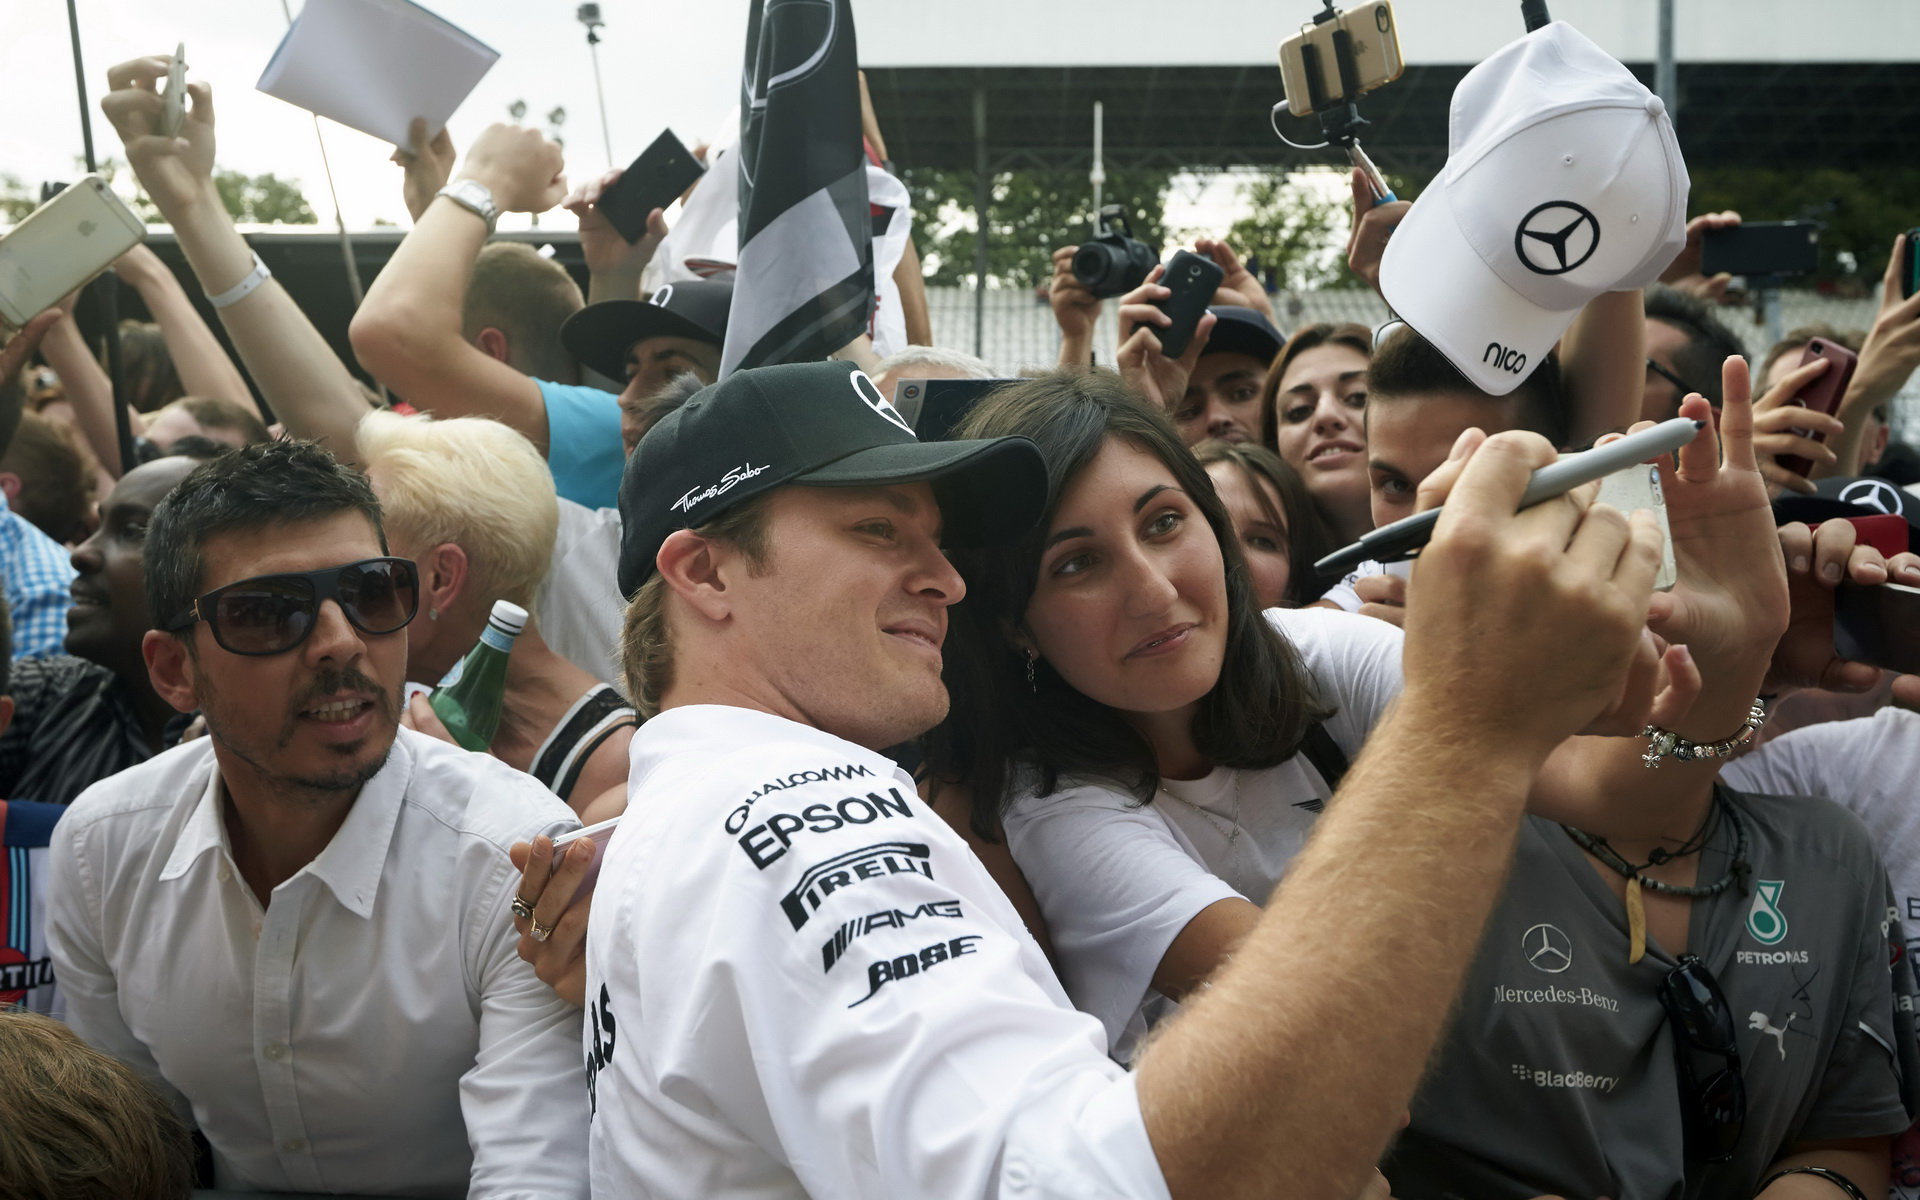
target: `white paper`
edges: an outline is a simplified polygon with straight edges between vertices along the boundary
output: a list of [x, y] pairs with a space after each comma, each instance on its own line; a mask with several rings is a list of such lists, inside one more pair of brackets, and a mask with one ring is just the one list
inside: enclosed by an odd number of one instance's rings
[[425, 118], [429, 138], [437, 134], [498, 58], [498, 52], [426, 9], [406, 0], [308, 0], [262, 73], [256, 88], [267, 94], [405, 148], [411, 119]]

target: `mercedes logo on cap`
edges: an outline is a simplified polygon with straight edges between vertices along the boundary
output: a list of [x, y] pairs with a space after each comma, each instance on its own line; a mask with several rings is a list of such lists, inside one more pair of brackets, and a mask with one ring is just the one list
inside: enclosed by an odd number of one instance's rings
[[1567, 935], [1554, 925], [1543, 923], [1532, 926], [1523, 934], [1522, 949], [1528, 963], [1536, 969], [1549, 973], [1562, 973], [1571, 967], [1572, 944]]
[[1891, 484], [1875, 478], [1864, 478], [1853, 481], [1840, 491], [1837, 498], [1844, 502], [1873, 509], [1886, 515], [1904, 515], [1904, 510], [1896, 488]]
[[1585, 263], [1597, 249], [1600, 233], [1598, 221], [1588, 209], [1569, 201], [1549, 201], [1535, 207], [1522, 218], [1515, 235], [1515, 251], [1521, 263], [1531, 271], [1544, 275], [1559, 275], [1575, 269]]

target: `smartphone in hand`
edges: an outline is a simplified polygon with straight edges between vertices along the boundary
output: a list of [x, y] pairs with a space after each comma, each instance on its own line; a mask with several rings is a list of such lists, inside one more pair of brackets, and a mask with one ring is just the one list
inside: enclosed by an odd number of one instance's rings
[[146, 226], [97, 174], [90, 174], [56, 194], [0, 239], [0, 322], [18, 328], [100, 273], [146, 236]]
[[666, 130], [624, 170], [619, 180], [603, 192], [596, 206], [628, 243], [636, 243], [645, 235], [648, 216], [653, 209], [667, 207], [703, 175], [706, 168], [671, 131]]
[[184, 42], [178, 43], [175, 55], [171, 59], [167, 83], [161, 97], [163, 108], [157, 132], [160, 136], [168, 138], [177, 137], [184, 117], [186, 98]]
[[1159, 283], [1171, 290], [1173, 295], [1155, 304], [1172, 319], [1171, 325], [1154, 328], [1164, 354], [1170, 358], [1178, 358], [1186, 352], [1199, 322], [1224, 278], [1224, 271], [1209, 258], [1184, 250], [1173, 255]]
[[[1857, 355], [1847, 348], [1822, 338], [1814, 338], [1807, 345], [1798, 366], [1804, 366], [1821, 357], [1830, 361], [1829, 369], [1788, 403], [1830, 415], [1835, 412], [1850, 382], [1857, 364]], [[1781, 456], [1777, 460], [1783, 468], [1803, 477], [1809, 474], [1813, 465], [1811, 460], [1797, 456]], [[1823, 436], [1804, 429], [1793, 429], [1796, 435], [1823, 440]]]
[[1834, 645], [1837, 653], [1843, 658], [1905, 673], [1920, 673], [1920, 589], [1889, 582], [1875, 585], [1858, 585], [1849, 580], [1841, 583], [1835, 593]]

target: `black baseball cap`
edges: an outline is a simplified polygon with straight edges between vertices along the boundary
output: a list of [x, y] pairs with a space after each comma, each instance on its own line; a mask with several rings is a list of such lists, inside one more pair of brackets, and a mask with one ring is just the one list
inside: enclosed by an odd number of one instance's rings
[[1203, 357], [1209, 354], [1227, 352], [1247, 354], [1270, 366], [1284, 344], [1284, 338], [1270, 320], [1255, 309], [1242, 306], [1215, 305], [1207, 310], [1218, 318], [1201, 353]]
[[1816, 495], [1785, 493], [1773, 501], [1776, 523], [1800, 521], [1812, 524], [1824, 520], [1885, 514], [1901, 516], [1909, 523], [1910, 544], [1920, 548], [1920, 498], [1887, 480], [1862, 475], [1858, 477], [1831, 477], [1816, 481]]
[[626, 353], [636, 341], [659, 336], [677, 336], [721, 347], [724, 342], [733, 289], [731, 280], [698, 280], [664, 285], [647, 300], [611, 300], [588, 305], [569, 316], [560, 329], [563, 346], [577, 360], [602, 375], [615, 381], [626, 379]]
[[921, 442], [864, 372], [846, 362], [818, 362], [742, 370], [702, 390], [650, 429], [626, 464], [619, 494], [622, 534], [617, 580], [623, 596], [631, 597], [653, 572], [660, 547], [674, 530], [703, 526], [745, 500], [783, 486], [865, 486], [930, 481], [941, 506], [945, 545], [978, 546], [1007, 542], [1030, 530], [1044, 510], [1047, 493], [1046, 465], [1036, 445], [1027, 438]]

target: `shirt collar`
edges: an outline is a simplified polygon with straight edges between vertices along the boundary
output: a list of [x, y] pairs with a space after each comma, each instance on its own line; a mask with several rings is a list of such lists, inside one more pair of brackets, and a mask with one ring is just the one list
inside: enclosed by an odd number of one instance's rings
[[363, 786], [341, 827], [316, 859], [304, 869], [326, 884], [341, 905], [365, 919], [371, 918], [399, 814], [412, 773], [415, 755], [404, 730], [397, 730], [387, 761], [373, 778]]
[[761, 711], [730, 706], [702, 704], [667, 709], [642, 724], [634, 736], [630, 753], [631, 779], [637, 779], [658, 764], [678, 754], [706, 749], [731, 756], [760, 742], [811, 743], [831, 753], [862, 759], [887, 761], [881, 754], [808, 725]]
[[226, 852], [226, 837], [221, 815], [220, 792], [220, 775], [217, 762], [209, 747], [205, 762], [208, 776], [200, 798], [176, 838], [174, 849], [159, 877], [163, 882], [183, 876], [205, 852], [216, 849]]
[[[378, 773], [362, 787], [343, 824], [320, 854], [297, 874], [311, 874], [326, 885], [341, 905], [364, 919], [370, 919], [399, 813], [412, 772], [414, 755], [403, 731], [398, 731], [386, 762]], [[202, 795], [180, 832], [173, 851], [159, 877], [163, 882], [183, 876], [204, 853], [217, 848], [231, 858], [222, 813], [220, 773], [213, 755], [208, 755], [209, 777]]]

